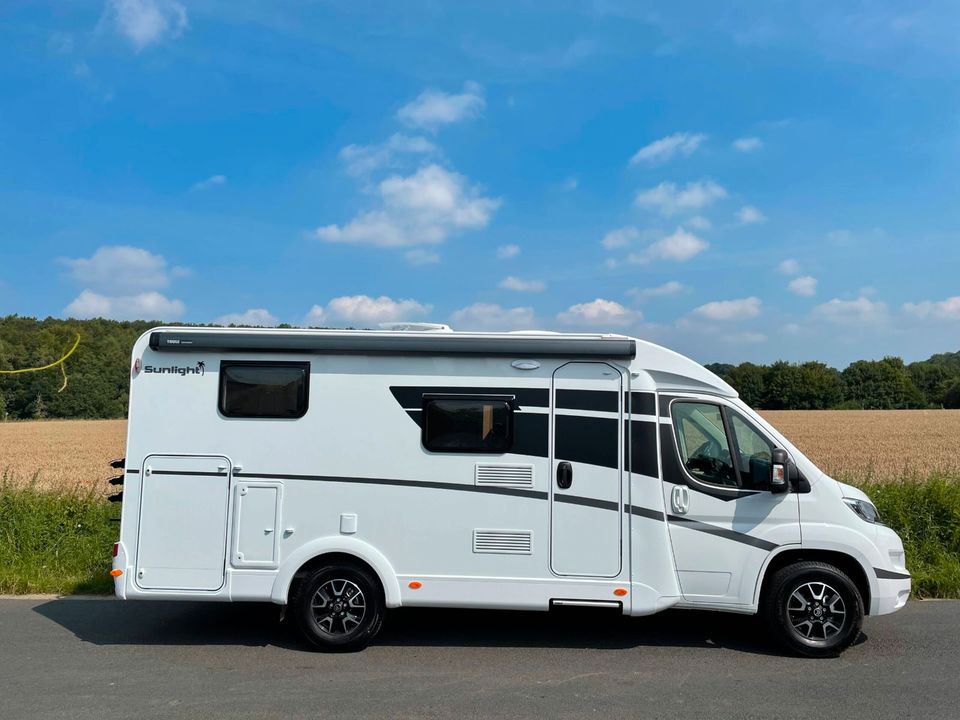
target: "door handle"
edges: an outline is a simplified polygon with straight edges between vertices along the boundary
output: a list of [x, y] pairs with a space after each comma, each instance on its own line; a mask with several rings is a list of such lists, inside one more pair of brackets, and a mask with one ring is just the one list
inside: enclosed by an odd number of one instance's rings
[[682, 485], [675, 485], [671, 494], [671, 503], [673, 511], [677, 514], [683, 515], [688, 513], [689, 507], [689, 493], [687, 487]]
[[556, 476], [557, 480], [557, 486], [562, 489], [567, 489], [571, 487], [573, 479], [573, 472], [571, 463], [564, 461], [557, 464]]

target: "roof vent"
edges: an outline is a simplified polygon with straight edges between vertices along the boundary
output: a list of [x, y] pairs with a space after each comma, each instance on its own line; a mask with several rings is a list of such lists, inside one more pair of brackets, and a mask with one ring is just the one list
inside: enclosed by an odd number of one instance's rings
[[451, 327], [445, 324], [422, 322], [388, 322], [379, 324], [379, 328], [383, 330], [399, 332], [453, 332]]

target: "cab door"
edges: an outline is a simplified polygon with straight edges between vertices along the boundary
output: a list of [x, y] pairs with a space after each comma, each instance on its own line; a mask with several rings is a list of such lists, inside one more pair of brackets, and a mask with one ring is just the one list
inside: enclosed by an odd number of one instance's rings
[[768, 489], [773, 443], [745, 414], [731, 404], [711, 397], [661, 397], [664, 408], [669, 402], [669, 422], [661, 422], [661, 443], [664, 500], [679, 583], [684, 599], [712, 604], [751, 604], [760, 570], [771, 552], [784, 545], [800, 544], [799, 499], [795, 493], [773, 493]]

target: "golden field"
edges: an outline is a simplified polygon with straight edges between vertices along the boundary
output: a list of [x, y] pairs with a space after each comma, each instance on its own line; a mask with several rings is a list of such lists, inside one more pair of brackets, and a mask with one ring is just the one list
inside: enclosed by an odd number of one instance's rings
[[[905, 475], [926, 475], [936, 470], [960, 471], [960, 410], [907, 410], [903, 411], [764, 411], [762, 415], [829, 474], [882, 479]], [[0, 472], [18, 482], [35, 481], [40, 488], [96, 487], [105, 493], [114, 491], [104, 482], [112, 473], [107, 464], [110, 460], [124, 455], [126, 420], [55, 420], [45, 421], [0, 423]]]
[[115, 420], [62, 420], [24, 421], [0, 423], [0, 473], [12, 477], [15, 482], [29, 482], [35, 478], [39, 488], [99, 487], [104, 493], [117, 491], [104, 481], [115, 472], [108, 465], [110, 460], [124, 456], [126, 436], [126, 420]]

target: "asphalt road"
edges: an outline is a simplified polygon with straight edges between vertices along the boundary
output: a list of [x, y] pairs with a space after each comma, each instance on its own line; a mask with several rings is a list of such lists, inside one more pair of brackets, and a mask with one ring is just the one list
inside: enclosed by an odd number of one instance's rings
[[273, 606], [184, 603], [123, 603], [110, 599], [0, 600], [0, 718], [152, 718], [437, 717], [599, 717], [616, 720], [627, 717], [861, 718], [960, 717], [960, 602], [913, 602], [896, 615], [867, 619], [862, 639], [837, 660], [806, 660], [784, 657], [768, 644], [751, 617], [676, 611], [648, 618], [628, 619], [583, 611], [558, 614], [406, 610], [392, 611], [377, 644], [360, 653], [332, 655], [307, 652]]

